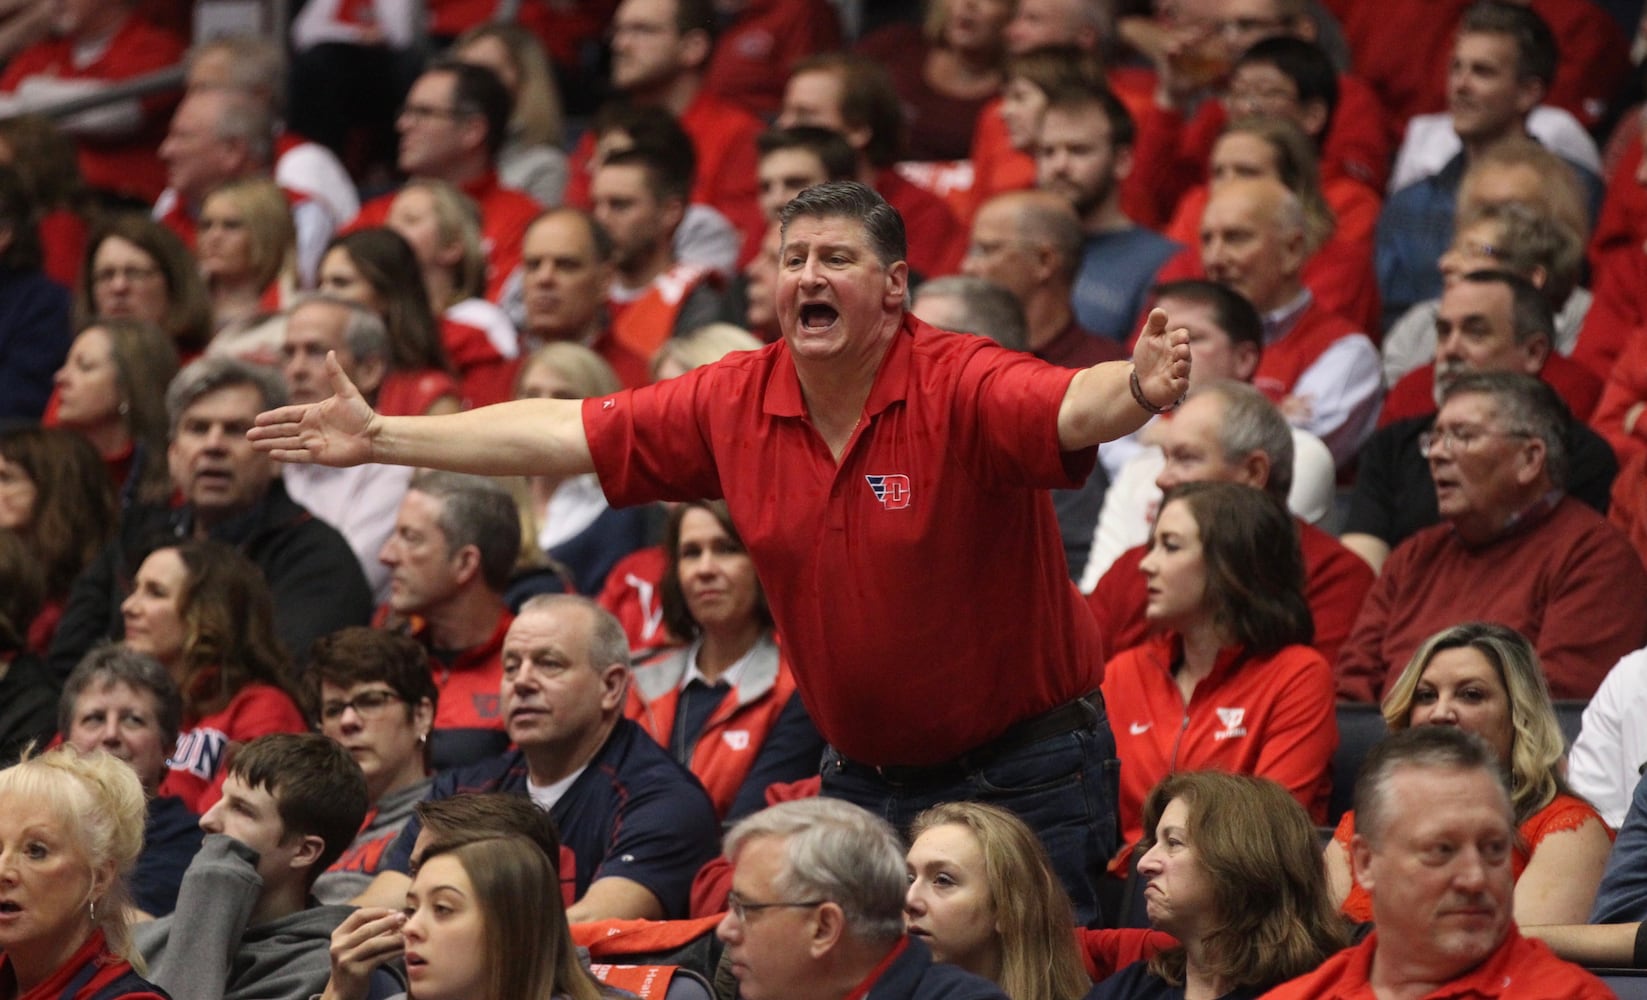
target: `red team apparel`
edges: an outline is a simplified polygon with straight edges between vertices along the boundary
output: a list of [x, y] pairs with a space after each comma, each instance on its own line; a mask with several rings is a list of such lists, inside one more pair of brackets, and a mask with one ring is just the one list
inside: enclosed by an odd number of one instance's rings
[[157, 794], [179, 797], [195, 814], [202, 814], [220, 799], [230, 751], [258, 737], [274, 733], [301, 733], [309, 731], [309, 725], [296, 704], [287, 693], [271, 685], [253, 682], [245, 685], [222, 710], [206, 716], [180, 733], [176, 749], [167, 762], [169, 769], [161, 781]]
[[[1479, 967], [1427, 994], [1424, 1000], [1444, 1000], [1450, 998], [1481, 1000], [1600, 1000], [1616, 997], [1600, 980], [1580, 967], [1561, 960], [1540, 941], [1523, 937], [1512, 923], [1507, 937]], [[1265, 1000], [1377, 1000], [1369, 976], [1379, 937], [1375, 930], [1366, 940], [1327, 959], [1316, 971], [1292, 980], [1265, 994]]]
[[1209, 768], [1269, 778], [1285, 787], [1318, 824], [1324, 821], [1330, 790], [1330, 763], [1338, 743], [1332, 671], [1320, 654], [1306, 646], [1288, 646], [1264, 660], [1253, 658], [1240, 646], [1223, 649], [1211, 673], [1196, 685], [1187, 705], [1174, 678], [1174, 664], [1182, 654], [1180, 638], [1172, 634], [1157, 636], [1113, 658], [1106, 667], [1102, 690], [1111, 718], [1121, 769], [1118, 807], [1123, 843], [1136, 845], [1142, 834], [1142, 806], [1151, 788], [1169, 773]]
[[[806, 706], [820, 733], [844, 755], [869, 764], [927, 765], [950, 760], [1001, 735], [1009, 726], [1081, 697], [1101, 679], [1102, 640], [1060, 560], [1027, 559], [1023, 553], [1062, 551], [1058, 524], [1046, 489], [1078, 487], [1093, 468], [1095, 448], [1067, 454], [1058, 449], [1057, 412], [1074, 373], [1001, 348], [980, 337], [944, 333], [906, 315], [881, 362], [860, 423], [838, 462], [809, 422], [795, 367], [783, 342], [641, 389], [585, 401], [582, 419], [606, 497], [619, 507], [660, 499], [725, 498], [763, 584]], [[966, 642], [956, 640], [954, 617], [963, 607], [969, 619]]]

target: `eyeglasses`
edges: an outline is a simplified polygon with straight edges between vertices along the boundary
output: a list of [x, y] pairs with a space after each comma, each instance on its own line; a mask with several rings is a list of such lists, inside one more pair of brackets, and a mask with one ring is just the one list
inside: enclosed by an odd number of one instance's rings
[[818, 906], [829, 901], [824, 899], [801, 902], [750, 902], [735, 891], [730, 891], [727, 897], [727, 906], [732, 915], [741, 923], [746, 922], [749, 914], [776, 908], [809, 908]]
[[398, 113], [398, 118], [409, 119], [415, 122], [422, 122], [437, 118], [455, 119], [466, 116], [464, 111], [454, 108], [442, 108], [429, 105], [415, 104], [407, 104], [402, 106]]
[[123, 278], [127, 283], [136, 283], [154, 278], [161, 273], [159, 267], [149, 266], [129, 265], [124, 267], [99, 269], [93, 272], [92, 279], [94, 285], [106, 285]]
[[1443, 429], [1423, 432], [1419, 435], [1418, 444], [1421, 455], [1428, 456], [1433, 448], [1441, 448], [1451, 452], [1467, 452], [1478, 441], [1492, 437], [1528, 438], [1535, 436], [1530, 432], [1518, 430], [1514, 431], [1499, 431], [1486, 429], [1465, 427], [1451, 427]]
[[370, 718], [379, 714], [391, 703], [402, 700], [395, 692], [387, 690], [369, 690], [359, 693], [350, 699], [341, 701], [328, 701], [323, 704], [321, 714], [325, 721], [337, 721], [347, 710], [352, 709], [362, 718]]
[[1277, 31], [1287, 26], [1290, 19], [1285, 17], [1262, 18], [1258, 17], [1237, 17], [1212, 21], [1210, 27], [1217, 33], [1227, 38], [1237, 38], [1258, 32], [1269, 31]]

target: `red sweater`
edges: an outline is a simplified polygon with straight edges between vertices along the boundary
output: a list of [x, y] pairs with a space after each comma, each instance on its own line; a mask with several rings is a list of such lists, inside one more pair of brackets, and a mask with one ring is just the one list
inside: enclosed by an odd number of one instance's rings
[[1260, 363], [1253, 379], [1253, 385], [1277, 403], [1289, 395], [1301, 375], [1310, 368], [1331, 345], [1341, 338], [1362, 333], [1356, 325], [1325, 308], [1318, 300], [1313, 300], [1280, 339], [1265, 345]]
[[1120, 654], [1108, 662], [1101, 688], [1112, 723], [1121, 765], [1119, 807], [1121, 831], [1126, 845], [1136, 844], [1142, 835], [1142, 805], [1150, 789], [1166, 775], [1178, 771], [1213, 768], [1271, 778], [1286, 787], [1318, 824], [1324, 821], [1330, 789], [1330, 763], [1338, 742], [1331, 668], [1315, 649], [1291, 645], [1265, 659], [1250, 658], [1241, 646], [1222, 650], [1212, 673], [1198, 683], [1186, 705], [1174, 677], [1175, 663], [1181, 655], [1181, 640], [1166, 633]]
[[[1563, 399], [1578, 421], [1599, 420], [1598, 401], [1605, 399], [1601, 380], [1583, 366], [1564, 356], [1551, 353], [1539, 374]], [[1434, 393], [1434, 362], [1410, 372], [1395, 384], [1385, 398], [1378, 422], [1380, 428], [1397, 421], [1436, 413], [1437, 408]]]
[[176, 750], [167, 762], [169, 769], [159, 785], [158, 794], [178, 797], [195, 813], [202, 814], [219, 800], [231, 752], [252, 739], [274, 733], [303, 733], [309, 730], [309, 724], [291, 697], [275, 686], [254, 682], [244, 686], [222, 710], [202, 718], [190, 725], [180, 734]]
[[1527, 522], [1482, 546], [1465, 546], [1447, 522], [1424, 529], [1398, 546], [1383, 567], [1336, 665], [1338, 694], [1347, 701], [1378, 701], [1427, 636], [1464, 620], [1496, 621], [1522, 632], [1536, 645], [1553, 698], [1588, 699], [1611, 668], [1624, 654], [1647, 645], [1647, 572], [1624, 536], [1593, 510], [1571, 497], [1563, 497], [1549, 513], [1527, 516]]

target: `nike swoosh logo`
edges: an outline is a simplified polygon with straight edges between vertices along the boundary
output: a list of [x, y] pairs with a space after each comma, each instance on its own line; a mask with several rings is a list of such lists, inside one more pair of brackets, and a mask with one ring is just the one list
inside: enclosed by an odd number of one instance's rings
[[1129, 724], [1129, 733], [1134, 736], [1142, 734], [1151, 728], [1152, 723], [1134, 723]]

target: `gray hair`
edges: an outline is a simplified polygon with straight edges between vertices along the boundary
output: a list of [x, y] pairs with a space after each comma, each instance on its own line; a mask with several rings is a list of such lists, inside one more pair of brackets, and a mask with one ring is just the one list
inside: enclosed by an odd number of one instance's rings
[[243, 142], [250, 160], [266, 168], [273, 163], [275, 118], [268, 100], [248, 90], [230, 87], [198, 87], [194, 92], [221, 95], [225, 102], [219, 106], [212, 132], [219, 140]]
[[568, 607], [580, 608], [590, 617], [590, 630], [588, 643], [590, 664], [597, 670], [614, 664], [629, 668], [631, 660], [627, 634], [616, 617], [589, 598], [572, 594], [539, 594], [525, 601], [519, 610], [517, 617], [523, 617], [530, 613], [552, 612]]
[[1540, 207], [1517, 202], [1481, 204], [1463, 209], [1455, 223], [1455, 234], [1470, 226], [1480, 223], [1490, 223], [1500, 228], [1500, 237], [1493, 247], [1499, 266], [1524, 276], [1540, 266], [1547, 272], [1543, 291], [1554, 308], [1566, 302], [1577, 282], [1584, 260], [1584, 237]]
[[389, 335], [382, 319], [376, 312], [354, 301], [323, 293], [311, 293], [303, 296], [286, 312], [289, 318], [300, 309], [314, 305], [324, 305], [343, 311], [346, 315], [343, 338], [346, 347], [357, 361], [386, 359], [390, 357]]
[[1223, 412], [1219, 427], [1219, 445], [1226, 462], [1235, 462], [1254, 452], [1262, 452], [1270, 458], [1270, 470], [1264, 489], [1285, 506], [1292, 486], [1294, 459], [1294, 446], [1292, 428], [1271, 401], [1260, 391], [1248, 384], [1229, 380], [1220, 380], [1200, 388], [1196, 394], [1214, 394], [1223, 401]]
[[1392, 814], [1389, 786], [1394, 776], [1403, 769], [1420, 768], [1478, 770], [1491, 775], [1501, 794], [1506, 825], [1513, 826], [1513, 813], [1508, 779], [1495, 753], [1481, 737], [1454, 726], [1426, 726], [1403, 729], [1383, 739], [1370, 751], [1359, 772], [1354, 795], [1356, 832], [1376, 848], [1387, 830]]
[[924, 297], [951, 298], [959, 300], [964, 316], [964, 322], [944, 327], [952, 332], [981, 335], [1010, 350], [1026, 352], [1028, 336], [1027, 325], [1022, 305], [1010, 291], [986, 279], [964, 275], [952, 275], [930, 280], [921, 284], [913, 295], [917, 301]]
[[166, 398], [170, 436], [175, 438], [183, 413], [203, 397], [219, 390], [241, 386], [251, 386], [260, 394], [262, 410], [266, 410], [285, 405], [289, 397], [283, 380], [279, 374], [271, 369], [229, 357], [205, 356], [187, 365], [172, 380], [167, 389]]
[[255, 35], [238, 34], [218, 37], [195, 44], [185, 55], [186, 75], [191, 75], [200, 59], [211, 52], [220, 51], [229, 56], [230, 79], [228, 86], [246, 90], [267, 101], [274, 115], [282, 115], [287, 84], [280, 46], [269, 39]]
[[903, 933], [906, 871], [902, 842], [889, 823], [858, 806], [838, 799], [814, 798], [781, 803], [751, 815], [737, 823], [725, 837], [724, 855], [733, 862], [742, 848], [756, 838], [783, 838], [787, 862], [774, 887], [788, 898], [828, 900], [841, 906], [853, 935], [867, 941], [890, 941]]
[[440, 501], [440, 510], [435, 519], [444, 536], [449, 553], [473, 544], [479, 553], [482, 579], [490, 590], [501, 593], [507, 586], [521, 547], [520, 514], [513, 497], [507, 489], [495, 480], [486, 477], [445, 471], [421, 470], [410, 481], [407, 492], [416, 491]]
[[1442, 405], [1457, 396], [1468, 394], [1491, 396], [1509, 432], [1526, 434], [1543, 442], [1545, 475], [1553, 489], [1566, 489], [1569, 470], [1569, 436], [1570, 413], [1559, 395], [1547, 383], [1536, 377], [1517, 372], [1472, 372], [1460, 376], [1445, 389], [1441, 397]]
[[59, 733], [67, 738], [73, 725], [77, 701], [87, 689], [123, 685], [135, 691], [153, 695], [156, 703], [156, 720], [166, 747], [174, 745], [179, 734], [182, 714], [182, 701], [176, 684], [165, 667], [153, 657], [111, 642], [99, 645], [86, 654], [67, 678], [58, 704]]
[[1068, 201], [1057, 195], [1046, 196], [1047, 192], [1015, 192], [997, 197], [1013, 199], [1010, 203], [1015, 209], [1014, 222], [1018, 239], [1050, 247], [1057, 257], [1060, 275], [1067, 281], [1073, 282], [1082, 261], [1085, 236], [1078, 217]]
[[812, 186], [804, 190], [780, 210], [779, 219], [786, 244], [790, 225], [798, 217], [853, 219], [862, 224], [877, 258], [884, 267], [907, 259], [907, 240], [904, 223], [899, 213], [871, 188], [857, 181], [836, 181]]

